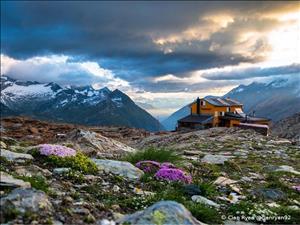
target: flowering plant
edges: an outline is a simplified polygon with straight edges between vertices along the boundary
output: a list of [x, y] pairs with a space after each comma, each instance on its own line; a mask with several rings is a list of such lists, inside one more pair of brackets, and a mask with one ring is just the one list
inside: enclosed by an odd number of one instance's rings
[[173, 164], [169, 162], [165, 162], [161, 164], [160, 167], [161, 168], [175, 168], [177, 167]]
[[155, 161], [147, 160], [143, 161], [138, 161], [140, 162], [136, 163], [136, 167], [137, 167], [145, 172], [149, 173], [156, 172], [160, 167], [160, 163]]
[[76, 151], [74, 149], [59, 145], [46, 144], [43, 144], [39, 145], [40, 149], [39, 150], [41, 155], [49, 156], [52, 155], [60, 157], [67, 157], [74, 156], [76, 155]]
[[155, 174], [155, 178], [162, 180], [171, 181], [177, 181], [185, 183], [189, 183], [188, 184], [192, 182], [192, 177], [184, 172], [183, 170], [175, 168], [169, 168], [163, 167]]

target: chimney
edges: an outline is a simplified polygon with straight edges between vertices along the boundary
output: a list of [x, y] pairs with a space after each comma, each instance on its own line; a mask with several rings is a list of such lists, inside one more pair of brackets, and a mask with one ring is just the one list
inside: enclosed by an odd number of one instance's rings
[[200, 98], [198, 96], [197, 101], [197, 113], [199, 116], [200, 112]]

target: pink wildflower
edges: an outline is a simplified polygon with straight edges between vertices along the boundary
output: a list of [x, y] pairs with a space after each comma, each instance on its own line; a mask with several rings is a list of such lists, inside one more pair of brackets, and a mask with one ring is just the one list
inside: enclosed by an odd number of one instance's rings
[[162, 168], [155, 174], [155, 177], [158, 179], [169, 181], [177, 181], [185, 183], [189, 183], [188, 184], [192, 182], [192, 177], [180, 169], [172, 168], [164, 168], [166, 167]]
[[40, 154], [46, 156], [53, 155], [61, 157], [75, 156], [76, 155], [76, 151], [74, 149], [59, 145], [45, 144], [41, 144], [43, 145], [39, 145], [40, 149]]

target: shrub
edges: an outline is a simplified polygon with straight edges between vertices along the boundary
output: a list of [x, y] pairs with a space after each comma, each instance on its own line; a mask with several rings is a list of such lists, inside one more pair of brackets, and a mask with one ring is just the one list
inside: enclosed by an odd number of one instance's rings
[[127, 161], [132, 163], [135, 164], [140, 161], [150, 160], [160, 162], [170, 162], [175, 164], [182, 160], [182, 158], [173, 151], [161, 148], [147, 148], [147, 149], [140, 151], [135, 152], [133, 153], [129, 153], [124, 159], [124, 161]]
[[97, 166], [96, 165], [91, 159], [80, 152], [77, 152], [76, 156], [63, 157], [52, 155], [45, 157], [44, 158], [44, 162], [45, 160], [48, 165], [51, 165], [57, 167], [67, 167], [77, 171], [79, 171], [86, 174], [96, 174], [98, 170]]
[[76, 151], [74, 149], [66, 147], [66, 146], [57, 145], [47, 144], [43, 144], [39, 146], [40, 148], [40, 154], [42, 155], [49, 156], [54, 155], [52, 156], [65, 157], [74, 156], [76, 155]]
[[184, 172], [184, 171], [180, 169], [163, 167], [155, 174], [155, 178], [168, 181], [177, 181], [185, 183], [189, 183], [188, 184], [192, 182], [192, 177]]

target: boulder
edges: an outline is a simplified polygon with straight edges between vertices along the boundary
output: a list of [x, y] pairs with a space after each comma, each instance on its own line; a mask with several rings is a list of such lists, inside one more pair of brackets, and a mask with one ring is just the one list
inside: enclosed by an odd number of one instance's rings
[[51, 203], [48, 198], [48, 197], [44, 192], [33, 189], [26, 189], [18, 188], [13, 190], [10, 194], [0, 200], [1, 212], [1, 219], [3, 222], [3, 216], [5, 220], [6, 216], [10, 216], [12, 212], [18, 212], [18, 214], [23, 214], [28, 212], [49, 215], [51, 215], [53, 211], [53, 208]]
[[210, 206], [218, 208], [220, 207], [220, 205], [211, 200], [208, 199], [202, 196], [198, 195], [194, 195], [191, 197], [194, 202], [200, 203]]
[[165, 225], [169, 224], [176, 225], [183, 225], [181, 224], [190, 225], [199, 225], [203, 224], [195, 218], [192, 215], [183, 205], [173, 201], [161, 201], [156, 203], [142, 211], [139, 211], [135, 213], [130, 215], [126, 215], [120, 219], [117, 223], [124, 224], [145, 224], [149, 225], [154, 224]]
[[14, 178], [14, 177], [4, 172], [0, 171], [0, 187], [10, 187], [14, 188], [17, 187], [30, 188], [31, 186], [32, 185], [28, 182], [24, 182], [23, 180]]
[[122, 176], [131, 180], [138, 180], [144, 173], [144, 172], [130, 163], [128, 162], [112, 160], [93, 159], [97, 166], [100, 171], [104, 171], [108, 173], [112, 173], [113, 174]]
[[23, 162], [27, 160], [33, 160], [33, 159], [32, 155], [28, 154], [20, 153], [13, 152], [8, 150], [2, 149], [1, 150], [1, 156], [5, 158], [6, 160], [14, 162]]
[[207, 154], [209, 155], [205, 155], [201, 160], [201, 162], [205, 163], [214, 164], [224, 164], [224, 162], [229, 160], [229, 159], [233, 158], [233, 156], [217, 155]]
[[110, 157], [115, 154], [117, 155], [120, 154], [128, 152], [133, 152], [136, 150], [122, 143], [111, 138], [109, 138], [105, 137], [100, 134], [90, 131], [79, 129], [72, 131], [66, 135], [66, 136], [62, 141], [70, 142], [74, 147], [74, 148], [78, 148], [85, 152], [87, 154], [95, 154], [101, 156], [106, 156], [106, 154]]

